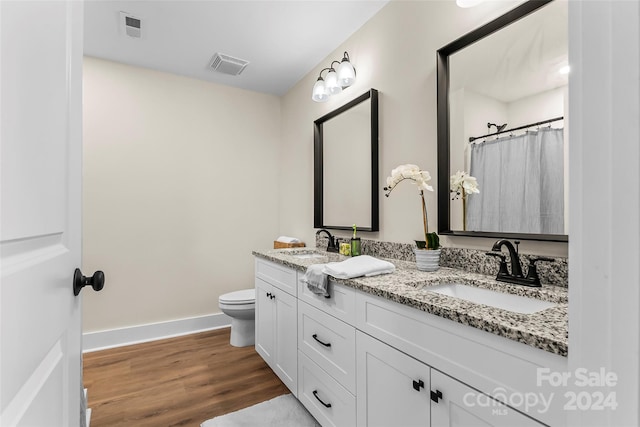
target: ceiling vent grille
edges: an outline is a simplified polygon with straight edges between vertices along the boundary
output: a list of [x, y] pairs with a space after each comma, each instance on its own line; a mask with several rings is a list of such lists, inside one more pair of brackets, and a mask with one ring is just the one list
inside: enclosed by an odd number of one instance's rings
[[248, 61], [237, 58], [232, 57], [221, 53], [216, 53], [213, 57], [209, 66], [213, 70], [224, 74], [235, 75], [239, 75], [245, 68], [249, 63]]

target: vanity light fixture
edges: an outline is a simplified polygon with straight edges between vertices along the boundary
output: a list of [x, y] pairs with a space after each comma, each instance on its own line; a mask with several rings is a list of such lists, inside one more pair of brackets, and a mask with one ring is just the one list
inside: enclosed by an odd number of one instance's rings
[[[328, 100], [329, 96], [338, 94], [344, 89], [352, 85], [355, 81], [356, 72], [350, 61], [348, 53], [345, 50], [342, 61], [333, 61], [329, 68], [325, 68], [320, 71], [319, 76], [312, 90], [312, 100], [318, 102], [324, 102]], [[324, 78], [321, 76], [324, 71], [328, 71]], [[334, 64], [339, 64], [335, 69]]]

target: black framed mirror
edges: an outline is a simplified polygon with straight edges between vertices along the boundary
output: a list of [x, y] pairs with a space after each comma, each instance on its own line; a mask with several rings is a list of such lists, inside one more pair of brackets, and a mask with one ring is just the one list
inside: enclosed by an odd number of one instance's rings
[[[568, 242], [568, 209], [566, 156], [568, 140], [566, 133], [568, 94], [568, 76], [561, 73], [568, 65], [566, 2], [547, 0], [531, 0], [437, 50], [438, 221], [439, 234], [446, 235]], [[546, 137], [552, 132], [555, 136], [553, 152], [534, 178], [523, 174], [532, 162], [529, 158], [509, 157], [504, 153], [525, 147], [520, 140]], [[478, 178], [479, 193], [468, 195], [464, 204], [451, 190], [450, 178], [458, 169]], [[533, 220], [524, 217], [534, 210], [536, 216]]]
[[374, 89], [370, 90], [341, 107], [314, 121], [314, 228], [321, 228], [351, 230], [353, 224], [357, 224], [358, 230], [367, 231], [379, 231], [378, 142], [378, 91]]

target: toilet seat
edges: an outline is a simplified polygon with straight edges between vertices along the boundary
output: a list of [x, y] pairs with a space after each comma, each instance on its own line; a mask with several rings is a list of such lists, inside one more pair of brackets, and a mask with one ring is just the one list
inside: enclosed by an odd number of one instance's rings
[[255, 304], [255, 289], [247, 289], [224, 294], [219, 297], [219, 303], [227, 305], [240, 305]]

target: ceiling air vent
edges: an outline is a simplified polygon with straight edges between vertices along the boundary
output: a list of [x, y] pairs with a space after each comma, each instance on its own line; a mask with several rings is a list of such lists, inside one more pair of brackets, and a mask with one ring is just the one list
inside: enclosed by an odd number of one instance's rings
[[121, 33], [130, 37], [137, 38], [141, 38], [141, 19], [137, 18], [130, 14], [125, 12], [120, 12], [120, 23]]
[[249, 63], [248, 61], [237, 58], [232, 57], [221, 53], [216, 53], [213, 57], [210, 66], [211, 69], [218, 72], [231, 75], [239, 75]]

